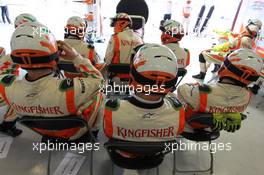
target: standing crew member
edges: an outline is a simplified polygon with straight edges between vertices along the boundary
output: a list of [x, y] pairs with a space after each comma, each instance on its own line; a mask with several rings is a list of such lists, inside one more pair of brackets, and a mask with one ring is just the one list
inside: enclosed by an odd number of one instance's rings
[[190, 18], [191, 11], [192, 9], [190, 3], [191, 5], [191, 0], [187, 0], [186, 3], [183, 8], [183, 21], [182, 21], [184, 28], [186, 36], [187, 35], [188, 35], [189, 30]]
[[165, 12], [163, 20], [170, 20], [172, 16], [172, 7], [173, 3], [172, 5], [172, 0], [167, 0], [166, 5], [166, 14]]
[[9, 13], [8, 9], [7, 2], [6, 0], [0, 0], [0, 4], [1, 10], [2, 19], [3, 23], [6, 23], [6, 19], [8, 23], [11, 24], [11, 19], [10, 21]]

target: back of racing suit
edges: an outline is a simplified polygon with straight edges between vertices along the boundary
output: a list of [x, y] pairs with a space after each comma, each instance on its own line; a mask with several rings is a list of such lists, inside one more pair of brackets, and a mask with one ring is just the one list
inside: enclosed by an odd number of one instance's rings
[[164, 45], [171, 49], [176, 56], [177, 57], [178, 67], [181, 68], [186, 68], [190, 63], [190, 54], [189, 50], [184, 48], [184, 49], [180, 47], [179, 43], [169, 43]]
[[[54, 78], [52, 74], [43, 77], [34, 81], [28, 81], [24, 76], [21, 80], [15, 75], [9, 73], [11, 72], [9, 68], [3, 71], [0, 77], [0, 92], [2, 97], [9, 106], [20, 116], [29, 116], [56, 117], [60, 117], [72, 115], [75, 116], [79, 113], [81, 113], [81, 117], [86, 121], [89, 127], [93, 130], [97, 130], [100, 121], [100, 117], [102, 117], [102, 111], [103, 97], [100, 91], [100, 87], [103, 82], [101, 74], [92, 66], [90, 61], [79, 56], [77, 56], [73, 61], [74, 65], [79, 69], [82, 74], [82, 79], [81, 77], [62, 79]], [[80, 137], [87, 132], [86, 128], [83, 129], [77, 128], [53, 132], [35, 128], [39, 132], [47, 135], [74, 140]]]
[[178, 87], [177, 92], [178, 99], [185, 105], [186, 111], [186, 117], [187, 121], [193, 114], [198, 113], [211, 113], [215, 114], [232, 113], [241, 113], [245, 111], [250, 101], [251, 96], [251, 92], [245, 88], [229, 84], [218, 83], [209, 85], [201, 85], [197, 84], [184, 84]]
[[141, 98], [134, 95], [126, 100], [120, 100], [108, 101], [106, 104], [104, 120], [104, 131], [107, 137], [121, 140], [139, 142], [154, 142], [174, 140], [178, 134], [179, 135], [183, 131], [185, 119], [183, 106], [176, 100], [174, 98], [168, 97], [164, 98], [159, 101], [152, 102], [144, 100]]
[[98, 54], [97, 54], [95, 49], [93, 45], [88, 44], [81, 40], [75, 39], [65, 39], [65, 42], [71, 45], [82, 57], [87, 58], [91, 61], [92, 65], [94, 66], [99, 63], [100, 60]]
[[[105, 56], [105, 61], [107, 65], [107, 66], [112, 65], [129, 65], [131, 61], [131, 56], [134, 52], [134, 48], [135, 48], [140, 45], [143, 44], [142, 38], [131, 29], [126, 29], [121, 32], [112, 35], [108, 44]], [[130, 78], [128, 73], [119, 73], [115, 75], [110, 75], [109, 79], [113, 79], [114, 77], [118, 77], [119, 80], [116, 80], [117, 84], [120, 80], [123, 81], [128, 81], [126, 80]]]

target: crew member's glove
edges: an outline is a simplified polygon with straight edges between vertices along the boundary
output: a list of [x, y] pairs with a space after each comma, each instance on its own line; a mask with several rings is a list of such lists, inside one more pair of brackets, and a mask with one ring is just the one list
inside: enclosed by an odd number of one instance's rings
[[217, 52], [227, 52], [229, 50], [230, 46], [229, 42], [224, 43], [219, 45], [214, 46], [212, 49], [212, 51]]
[[224, 114], [213, 114], [213, 125], [212, 130], [215, 131], [219, 131], [224, 129], [226, 124], [226, 116], [225, 118]]
[[226, 121], [226, 125], [224, 129], [225, 130], [228, 132], [234, 132], [240, 129], [241, 125], [241, 114], [239, 113], [227, 113], [229, 114], [225, 114]]

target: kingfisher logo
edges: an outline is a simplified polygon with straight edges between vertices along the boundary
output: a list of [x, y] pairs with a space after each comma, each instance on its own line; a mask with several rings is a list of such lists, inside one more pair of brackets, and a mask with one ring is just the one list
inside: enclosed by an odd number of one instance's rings
[[127, 47], [127, 46], [131, 46], [135, 47], [139, 45], [140, 45], [140, 43], [136, 41], [135, 41], [121, 40], [121, 42], [122, 46]]
[[176, 135], [175, 129], [172, 125], [172, 127], [157, 129], [133, 129], [125, 128], [117, 126], [117, 134], [118, 136], [124, 138], [122, 139], [133, 138], [144, 138], [148, 137], [157, 138], [166, 138], [175, 137]]
[[244, 111], [245, 111], [246, 107], [247, 109], [247, 104], [240, 106], [228, 106], [224, 107], [214, 106], [209, 106], [209, 113], [240, 113]]

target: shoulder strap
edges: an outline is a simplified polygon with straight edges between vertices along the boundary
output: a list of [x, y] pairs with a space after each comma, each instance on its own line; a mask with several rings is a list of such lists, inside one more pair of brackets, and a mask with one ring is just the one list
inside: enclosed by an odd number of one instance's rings
[[114, 45], [114, 56], [112, 62], [114, 64], [119, 64], [120, 62], [120, 44], [118, 36], [118, 34], [114, 34], [116, 35], [113, 35]]
[[180, 135], [184, 130], [185, 122], [186, 116], [185, 118], [185, 113], [186, 113], [184, 108], [183, 107], [183, 106], [176, 97], [168, 96], [166, 97], [172, 105], [175, 110], [178, 111], [179, 119], [179, 124], [178, 122], [179, 127], [178, 128], [177, 135]]
[[207, 103], [208, 99], [208, 94], [212, 93], [211, 92], [211, 87], [208, 85], [201, 85], [199, 86], [199, 90], [200, 94], [199, 92], [200, 98], [200, 107], [199, 112], [206, 112]]
[[63, 80], [60, 85], [59, 87], [60, 91], [61, 91], [65, 92], [66, 98], [66, 105], [67, 109], [70, 114], [71, 115], [75, 115], [77, 110], [75, 104], [74, 86], [74, 80], [69, 78], [68, 78], [64, 80]]
[[113, 126], [112, 115], [112, 111], [107, 108], [105, 108], [104, 120], [103, 129], [104, 127], [104, 132], [107, 137], [112, 138], [113, 136]]

